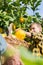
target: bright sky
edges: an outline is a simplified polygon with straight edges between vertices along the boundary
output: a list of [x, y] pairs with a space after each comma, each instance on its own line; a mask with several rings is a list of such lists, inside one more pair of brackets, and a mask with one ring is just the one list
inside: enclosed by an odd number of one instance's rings
[[[38, 11], [42, 18], [43, 16], [43, 0], [42, 1], [42, 2], [40, 6], [39, 5], [39, 10]], [[32, 15], [33, 14], [32, 10], [27, 10], [28, 14], [28, 15]]]
[[[39, 5], [39, 10], [38, 11], [42, 18], [43, 18], [43, 0], [42, 1], [42, 2], [40, 6]], [[32, 15], [33, 13], [31, 9], [29, 10], [27, 10], [28, 15]], [[13, 0], [15, 1], [17, 0]]]

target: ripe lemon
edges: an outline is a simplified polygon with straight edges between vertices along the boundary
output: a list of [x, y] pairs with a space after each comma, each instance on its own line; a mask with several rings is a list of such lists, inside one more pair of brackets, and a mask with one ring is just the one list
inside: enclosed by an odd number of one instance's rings
[[4, 32], [3, 31], [2, 27], [1, 29], [0, 27], [0, 33]]
[[14, 31], [16, 28], [16, 26], [14, 24], [12, 28], [13, 28]]
[[15, 35], [18, 39], [23, 40], [26, 36], [25, 32], [23, 30], [19, 29], [18, 29], [15, 34]]
[[16, 26], [14, 24], [14, 29], [16, 29]]
[[20, 17], [20, 21], [22, 24], [25, 20], [23, 17]]

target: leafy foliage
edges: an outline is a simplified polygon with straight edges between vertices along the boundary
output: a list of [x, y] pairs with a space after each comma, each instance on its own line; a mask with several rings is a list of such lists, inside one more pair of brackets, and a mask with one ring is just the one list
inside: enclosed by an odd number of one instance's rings
[[[43, 19], [42, 21], [41, 17], [38, 12], [36, 12], [38, 9], [39, 4], [40, 5], [42, 0], [14, 0], [16, 1], [12, 0], [2, 0], [4, 1], [0, 0], [0, 27], [2, 27], [5, 31], [6, 27], [7, 29], [8, 27], [11, 22], [15, 24], [17, 29], [18, 27], [23, 29], [27, 31], [29, 30], [29, 27], [32, 22], [38, 22], [42, 24], [43, 22]], [[29, 5], [33, 12], [33, 15], [32, 16], [28, 16], [26, 10], [29, 9]], [[24, 22], [21, 23], [20, 20], [21, 17], [25, 19]], [[42, 25], [42, 26], [43, 26], [43, 25]]]

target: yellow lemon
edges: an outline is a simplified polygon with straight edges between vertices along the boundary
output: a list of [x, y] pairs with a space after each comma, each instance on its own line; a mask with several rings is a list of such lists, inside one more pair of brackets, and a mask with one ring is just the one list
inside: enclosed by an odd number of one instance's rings
[[0, 27], [0, 33], [4, 32], [3, 31], [2, 27], [1, 29]]
[[24, 39], [26, 35], [24, 31], [20, 29], [18, 29], [15, 34], [18, 39], [23, 40]]
[[12, 26], [12, 27], [13, 32], [16, 28], [16, 25], [14, 23]]
[[17, 29], [16, 28], [15, 24], [14, 26], [13, 24], [13, 30]]
[[23, 17], [20, 17], [20, 21], [22, 24], [25, 20]]

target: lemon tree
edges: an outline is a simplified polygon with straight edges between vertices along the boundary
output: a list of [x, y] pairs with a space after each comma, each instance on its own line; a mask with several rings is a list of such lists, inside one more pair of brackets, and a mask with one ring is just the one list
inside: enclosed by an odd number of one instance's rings
[[[17, 27], [15, 28], [22, 28], [24, 30], [28, 31], [29, 27], [32, 22], [38, 22], [42, 24], [42, 26], [43, 26], [42, 22], [43, 24], [43, 19], [42, 21], [41, 17], [38, 12], [35, 13], [36, 10], [37, 12], [38, 7], [41, 3], [42, 0], [35, 0], [37, 1], [33, 0], [0, 0], [0, 27], [4, 28], [2, 29], [4, 30], [8, 29], [8, 27], [10, 23], [15, 23], [13, 24]], [[33, 15], [31, 16], [30, 17], [26, 11], [28, 9], [30, 9], [31, 8], [32, 12], [33, 10]], [[30, 7], [29, 7], [29, 6], [30, 6]]]

